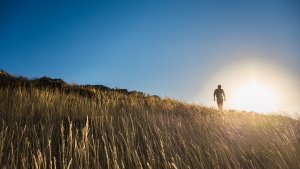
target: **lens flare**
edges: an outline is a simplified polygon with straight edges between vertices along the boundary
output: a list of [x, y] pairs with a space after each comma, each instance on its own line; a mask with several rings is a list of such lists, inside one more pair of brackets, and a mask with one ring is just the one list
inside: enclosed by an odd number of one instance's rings
[[274, 93], [269, 89], [264, 87], [264, 86], [256, 84], [252, 84], [243, 88], [238, 91], [235, 97], [234, 104], [235, 108], [237, 109], [249, 111], [254, 111], [263, 113], [267, 113], [276, 111], [276, 97]]

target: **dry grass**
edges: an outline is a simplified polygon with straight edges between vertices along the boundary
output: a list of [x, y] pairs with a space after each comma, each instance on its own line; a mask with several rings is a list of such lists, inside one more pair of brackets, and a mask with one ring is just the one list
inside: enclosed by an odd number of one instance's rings
[[206, 168], [300, 168], [300, 125], [299, 120], [294, 120], [288, 117], [272, 115], [263, 115], [234, 111], [228, 111], [222, 112], [212, 109], [184, 103], [175, 100], [124, 94], [112, 91], [93, 91], [96, 97], [91, 98], [79, 96], [71, 93], [62, 93], [57, 90], [15, 87], [0, 87], [0, 168], [7, 168], [132, 168], [189, 168], [193, 169]]

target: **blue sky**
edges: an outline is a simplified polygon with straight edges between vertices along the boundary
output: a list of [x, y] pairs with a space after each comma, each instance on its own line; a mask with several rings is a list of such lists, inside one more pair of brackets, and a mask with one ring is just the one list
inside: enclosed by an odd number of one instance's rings
[[[282, 103], [290, 103], [289, 107], [299, 110], [300, 97], [295, 90], [300, 84], [300, 4], [296, 1], [262, 0], [240, 1], [236, 0], [224, 1], [219, 0], [209, 1], [110, 1], [0, 1], [0, 68], [15, 75], [23, 75], [29, 77], [35, 77], [48, 76], [54, 78], [61, 78], [68, 82], [75, 82], [79, 84], [101, 84], [112, 88], [117, 87], [141, 91], [151, 94], [165, 96], [205, 105], [213, 105], [212, 94], [218, 84], [222, 84], [229, 98], [234, 97], [231, 93], [236, 89], [242, 80], [246, 84], [255, 71], [257, 79], [266, 84], [273, 85], [274, 90], [283, 98]], [[249, 71], [246, 65], [253, 68]]]

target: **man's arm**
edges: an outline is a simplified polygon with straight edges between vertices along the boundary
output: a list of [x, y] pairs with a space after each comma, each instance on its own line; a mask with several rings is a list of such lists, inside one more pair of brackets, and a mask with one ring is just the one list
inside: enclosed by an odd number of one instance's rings
[[226, 98], [224, 90], [223, 91], [223, 95], [225, 102], [226, 100]]
[[216, 91], [215, 89], [213, 97], [214, 99], [215, 102]]

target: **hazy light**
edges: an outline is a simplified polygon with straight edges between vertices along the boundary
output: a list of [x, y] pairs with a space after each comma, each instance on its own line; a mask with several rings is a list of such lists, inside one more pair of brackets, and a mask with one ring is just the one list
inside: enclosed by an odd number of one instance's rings
[[236, 93], [234, 97], [234, 106], [236, 109], [250, 111], [254, 111], [264, 113], [272, 112], [276, 111], [277, 107], [277, 99], [275, 94], [269, 89], [261, 85], [256, 84], [258, 83], [254, 83], [247, 86], [246, 86], [238, 91]]
[[219, 68], [219, 72], [211, 75], [211, 76], [204, 85], [202, 85], [198, 95], [199, 101], [202, 105], [217, 107], [217, 103], [213, 101], [213, 91], [220, 83], [225, 92], [227, 101], [224, 104], [224, 109], [230, 109], [252, 111], [263, 113], [278, 113], [282, 112], [290, 114], [299, 112], [299, 101], [300, 97], [299, 93], [294, 91], [298, 91], [299, 82], [297, 80], [297, 75], [293, 74], [285, 65], [267, 60], [259, 59], [249, 59], [239, 60]]

